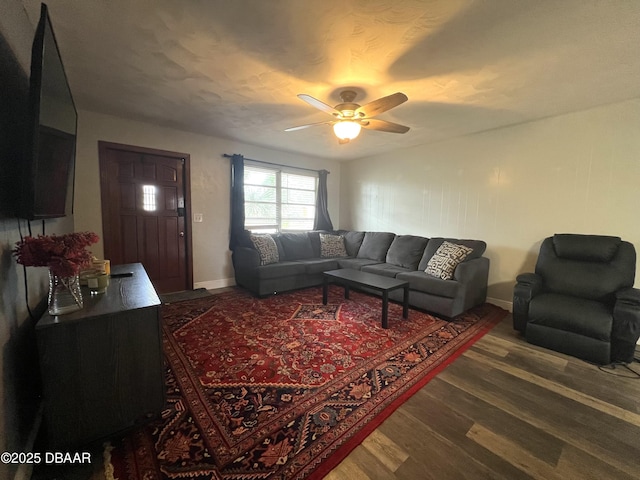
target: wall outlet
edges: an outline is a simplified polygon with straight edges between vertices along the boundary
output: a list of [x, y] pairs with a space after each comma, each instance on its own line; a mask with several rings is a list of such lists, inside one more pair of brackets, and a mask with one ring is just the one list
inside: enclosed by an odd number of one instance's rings
[[201, 213], [194, 213], [193, 216], [193, 222], [196, 223], [202, 223], [203, 221], [203, 214]]

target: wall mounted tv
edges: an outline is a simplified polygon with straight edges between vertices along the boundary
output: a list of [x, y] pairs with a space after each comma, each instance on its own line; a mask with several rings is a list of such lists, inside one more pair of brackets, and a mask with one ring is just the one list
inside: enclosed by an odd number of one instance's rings
[[18, 200], [20, 196], [20, 170], [22, 166], [24, 155], [24, 143], [26, 127], [26, 112], [28, 103], [29, 81], [28, 73], [24, 71], [14, 52], [2, 32], [0, 32], [0, 218], [15, 218]]
[[35, 33], [32, 51], [26, 150], [22, 174], [22, 188], [18, 208], [18, 216], [29, 219], [37, 219], [63, 217], [72, 212], [73, 204], [73, 190], [77, 126], [77, 113], [51, 23], [46, 5], [42, 3], [40, 20]]

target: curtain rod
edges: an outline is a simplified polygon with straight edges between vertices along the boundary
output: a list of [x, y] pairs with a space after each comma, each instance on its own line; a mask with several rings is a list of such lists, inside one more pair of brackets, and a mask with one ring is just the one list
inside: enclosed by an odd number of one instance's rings
[[[319, 170], [315, 169], [308, 168], [302, 167], [296, 167], [288, 165], [284, 165], [270, 162], [252, 159], [248, 158], [243, 158], [246, 160], [252, 162], [275, 166], [288, 168], [292, 168], [300, 170], [315, 172], [319, 173], [324, 170], [329, 174], [330, 172], [324, 169]], [[234, 156], [229, 154], [224, 153], [222, 157], [230, 158]]]

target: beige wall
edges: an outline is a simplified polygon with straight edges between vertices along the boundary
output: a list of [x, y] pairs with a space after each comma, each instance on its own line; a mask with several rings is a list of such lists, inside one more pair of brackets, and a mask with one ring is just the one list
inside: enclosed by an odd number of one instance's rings
[[631, 101], [399, 151], [343, 164], [342, 172], [341, 217], [343, 228], [435, 236], [482, 239], [488, 243], [487, 255], [490, 259], [489, 297], [511, 303], [516, 274], [532, 271], [542, 239], [557, 232], [616, 235], [635, 244], [640, 250], [640, 223], [637, 208], [640, 203], [640, 98]]
[[[80, 111], [78, 132], [75, 212], [76, 229], [94, 231], [102, 237], [102, 226], [100, 197], [98, 147], [99, 140], [190, 154], [191, 169], [192, 213], [203, 213], [204, 223], [193, 223], [193, 238], [194, 282], [196, 287], [215, 288], [232, 284], [234, 276], [228, 244], [230, 184], [230, 160], [221, 156], [225, 153], [238, 153], [248, 158], [293, 166], [329, 170], [328, 182], [329, 208], [334, 225], [339, 225], [340, 164], [335, 161], [280, 152], [213, 137], [204, 136], [86, 111]], [[93, 251], [101, 257], [103, 247], [101, 242]]]

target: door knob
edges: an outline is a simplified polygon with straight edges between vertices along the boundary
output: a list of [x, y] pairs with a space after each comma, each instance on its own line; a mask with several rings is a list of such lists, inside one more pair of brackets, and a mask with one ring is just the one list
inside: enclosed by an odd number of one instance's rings
[[182, 230], [179, 234], [180, 237], [184, 237], [184, 235], [185, 235], [183, 231]]

